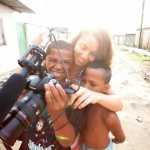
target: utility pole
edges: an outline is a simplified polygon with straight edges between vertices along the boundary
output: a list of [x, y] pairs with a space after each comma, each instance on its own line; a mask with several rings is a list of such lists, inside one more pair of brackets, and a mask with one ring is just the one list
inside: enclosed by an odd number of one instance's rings
[[143, 26], [144, 12], [145, 4], [145, 0], [143, 0], [142, 3], [142, 8], [141, 17], [140, 28], [139, 39], [138, 48], [142, 48], [143, 38], [142, 36], [143, 32]]

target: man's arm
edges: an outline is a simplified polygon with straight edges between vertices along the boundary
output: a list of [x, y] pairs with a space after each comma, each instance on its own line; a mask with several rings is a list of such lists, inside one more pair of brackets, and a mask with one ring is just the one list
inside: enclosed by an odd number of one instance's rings
[[[53, 127], [55, 134], [56, 138], [61, 145], [65, 147], [67, 147], [71, 146], [74, 141], [76, 136], [74, 128], [70, 122], [69, 121], [64, 111], [62, 114], [62, 112], [53, 112], [53, 113], [51, 112], [52, 121], [53, 120], [57, 119], [56, 118], [58, 119], [53, 123]], [[58, 115], [60, 115], [60, 114], [61, 113], [61, 116]], [[60, 117], [58, 118], [57, 118], [58, 116]]]
[[53, 126], [55, 133], [56, 137], [58, 141], [62, 146], [67, 147], [71, 146], [74, 141], [76, 136], [74, 128], [70, 122], [69, 121], [66, 115], [65, 110], [68, 101], [68, 97], [62, 87], [58, 84], [55, 85], [55, 86], [52, 84], [46, 84], [45, 87], [45, 98], [47, 105], [47, 109], [49, 114], [52, 118], [53, 122]]

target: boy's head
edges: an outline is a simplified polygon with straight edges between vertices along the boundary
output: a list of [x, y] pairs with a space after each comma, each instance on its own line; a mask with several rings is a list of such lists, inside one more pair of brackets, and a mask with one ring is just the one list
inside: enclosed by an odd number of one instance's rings
[[73, 50], [72, 45], [64, 41], [60, 40], [56, 42], [53, 42], [49, 45], [46, 53], [45, 66], [48, 72], [52, 73], [54, 75], [55, 79], [59, 80], [60, 81], [64, 81], [66, 77], [66, 69], [68, 73], [69, 71], [70, 73], [71, 66], [73, 62]]
[[109, 82], [111, 78], [111, 74], [112, 75], [110, 67], [108, 67], [97, 62], [93, 62], [95, 63], [90, 64], [86, 70], [84, 78], [85, 87], [86, 87], [92, 90], [99, 92], [107, 92], [107, 91], [109, 88]]

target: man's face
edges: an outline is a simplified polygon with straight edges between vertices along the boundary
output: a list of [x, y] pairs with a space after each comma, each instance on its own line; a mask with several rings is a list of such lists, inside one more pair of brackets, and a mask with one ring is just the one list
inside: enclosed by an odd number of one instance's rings
[[[46, 63], [46, 68], [48, 72], [53, 74], [56, 80], [61, 81], [62, 81], [66, 78], [66, 74], [65, 69], [70, 73], [70, 69], [73, 61], [73, 51], [62, 49], [56, 50], [58, 49], [51, 49], [50, 53], [46, 56], [46, 58], [45, 65]], [[63, 59], [63, 63], [62, 61]]]
[[104, 71], [105, 70], [101, 69], [87, 68], [86, 73], [85, 71], [84, 82], [85, 87], [91, 90], [99, 92], [105, 92], [107, 85], [105, 82], [104, 77]]

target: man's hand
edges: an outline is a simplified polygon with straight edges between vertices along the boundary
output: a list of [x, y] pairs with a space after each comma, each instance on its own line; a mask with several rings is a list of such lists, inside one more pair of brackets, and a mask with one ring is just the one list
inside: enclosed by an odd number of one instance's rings
[[52, 113], [56, 111], [63, 111], [66, 107], [69, 99], [67, 95], [61, 85], [57, 83], [55, 86], [53, 83], [47, 83], [49, 84], [45, 84], [45, 98], [47, 105], [48, 112], [51, 114]]

